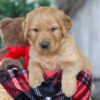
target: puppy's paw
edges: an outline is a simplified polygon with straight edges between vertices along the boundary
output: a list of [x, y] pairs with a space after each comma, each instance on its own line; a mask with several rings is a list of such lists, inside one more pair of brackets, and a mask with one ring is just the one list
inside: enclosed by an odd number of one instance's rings
[[42, 81], [38, 80], [40, 81], [37, 81], [33, 82], [31, 86], [33, 87], [31, 88], [36, 88], [41, 85]]
[[72, 82], [68, 81], [69, 82], [62, 82], [62, 92], [68, 97], [70, 97], [74, 95], [77, 90], [77, 87], [76, 82]]
[[37, 74], [37, 75], [30, 76], [30, 84], [33, 88], [37, 88], [36, 87], [41, 85], [41, 84], [44, 80], [42, 75]]

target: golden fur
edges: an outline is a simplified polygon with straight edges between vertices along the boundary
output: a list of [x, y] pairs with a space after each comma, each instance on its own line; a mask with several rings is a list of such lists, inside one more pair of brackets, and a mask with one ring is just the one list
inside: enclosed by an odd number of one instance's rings
[[[41, 7], [37, 9], [32, 11], [27, 15], [25, 20], [23, 24], [23, 27], [25, 38], [30, 44], [30, 49], [29, 69], [29, 73], [30, 85], [33, 87], [40, 85], [43, 80], [43, 75], [42, 75], [44, 72], [57, 70], [61, 69], [63, 70], [62, 77], [62, 90], [67, 96], [71, 96], [75, 93], [77, 88], [76, 85], [76, 75], [83, 69], [87, 69], [91, 71], [92, 70], [91, 65], [88, 61], [86, 57], [82, 54], [71, 35], [69, 33], [71, 29], [72, 25], [72, 21], [71, 18], [64, 14], [65, 13], [61, 11], [54, 8], [46, 7]], [[41, 48], [39, 44], [42, 40], [45, 40], [49, 42], [49, 47], [50, 48], [46, 49]]]

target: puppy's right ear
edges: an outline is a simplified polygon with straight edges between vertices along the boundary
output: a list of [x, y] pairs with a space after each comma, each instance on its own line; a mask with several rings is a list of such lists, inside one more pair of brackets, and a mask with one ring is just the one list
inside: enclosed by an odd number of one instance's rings
[[28, 34], [29, 30], [28, 29], [28, 24], [26, 19], [22, 24], [22, 29], [24, 33], [24, 37], [25, 41], [28, 41]]

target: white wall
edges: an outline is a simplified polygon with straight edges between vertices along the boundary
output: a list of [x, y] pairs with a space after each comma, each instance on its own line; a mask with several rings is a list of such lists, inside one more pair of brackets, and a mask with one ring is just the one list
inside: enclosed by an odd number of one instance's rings
[[91, 61], [94, 67], [94, 72], [95, 76], [100, 76], [100, 0], [87, 0], [86, 4], [77, 12], [73, 19], [73, 24], [74, 24], [72, 29], [72, 33], [75, 38], [76, 38], [77, 42], [78, 43], [80, 47], [87, 56]]

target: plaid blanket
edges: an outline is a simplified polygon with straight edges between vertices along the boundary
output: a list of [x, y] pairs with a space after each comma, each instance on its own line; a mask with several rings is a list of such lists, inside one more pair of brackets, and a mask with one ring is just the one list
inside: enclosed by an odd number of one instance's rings
[[85, 70], [82, 71], [78, 74], [77, 79], [77, 92], [71, 97], [67, 97], [62, 93], [61, 88], [61, 79], [62, 71], [58, 71], [53, 74], [52, 77], [48, 77], [48, 74], [44, 74], [44, 78], [45, 80], [41, 85], [36, 88], [32, 88], [29, 84], [28, 77], [28, 71], [23, 69], [23, 70], [15, 68], [11, 68], [13, 69], [1, 70], [0, 71], [0, 82], [2, 85], [6, 90], [12, 97], [13, 98], [15, 99], [13, 100], [89, 100], [90, 94], [91, 94], [92, 78], [92, 74], [89, 72]]

